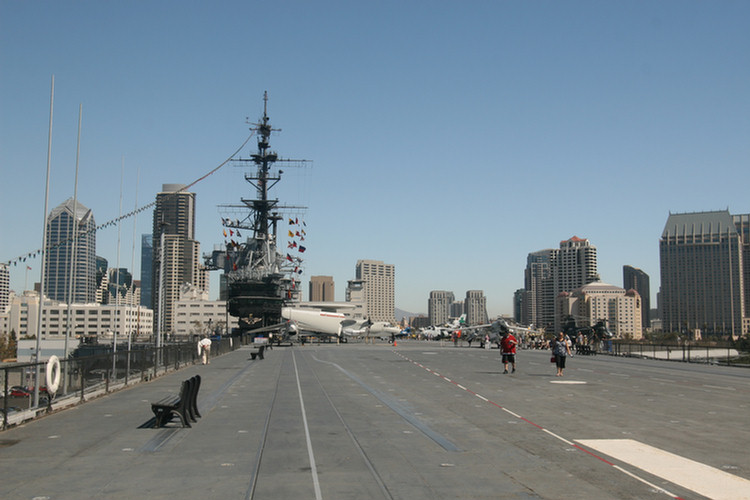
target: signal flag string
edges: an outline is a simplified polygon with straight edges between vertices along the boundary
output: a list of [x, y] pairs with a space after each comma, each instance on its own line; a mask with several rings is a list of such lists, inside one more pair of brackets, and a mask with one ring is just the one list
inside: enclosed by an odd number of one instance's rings
[[[216, 172], [233, 159], [245, 146], [255, 134], [254, 129], [238, 149], [224, 161], [216, 167], [191, 183], [174, 192], [168, 195], [173, 196], [190, 188]], [[152, 202], [124, 215], [119, 216], [113, 219], [77, 235], [78, 238], [85, 236], [93, 232], [112, 226], [121, 221], [134, 216], [141, 212], [151, 208], [156, 205], [156, 201]], [[28, 259], [35, 258], [43, 253], [43, 249], [38, 249], [34, 251], [3, 263], [7, 266], [16, 266], [20, 262], [24, 262]], [[73, 239], [72, 237], [60, 241], [49, 247], [50, 250], [65, 245]], [[44, 215], [46, 220], [47, 214]]]

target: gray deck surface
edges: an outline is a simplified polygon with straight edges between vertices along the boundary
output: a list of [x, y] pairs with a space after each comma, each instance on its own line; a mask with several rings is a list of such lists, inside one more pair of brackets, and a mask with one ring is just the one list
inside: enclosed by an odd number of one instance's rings
[[[249, 350], [241, 349], [213, 359], [209, 366], [196, 365], [0, 432], [0, 499], [206, 499], [567, 499], [750, 498], [750, 372], [743, 369], [599, 356], [569, 358], [564, 378], [555, 378], [548, 351], [520, 351], [516, 374], [503, 375], [499, 351], [406, 340], [395, 347], [385, 344], [312, 345], [274, 348], [261, 360], [250, 361]], [[190, 428], [181, 428], [177, 419], [161, 430], [145, 427], [152, 417], [150, 403], [179, 390], [182, 380], [198, 373], [203, 377], [198, 402], [203, 417]], [[654, 466], [642, 466], [604, 453], [585, 444], [614, 439], [635, 441], [666, 452]], [[657, 466], [669, 464], [676, 455], [705, 467], [704, 491], [696, 491], [688, 479], [667, 479]]]

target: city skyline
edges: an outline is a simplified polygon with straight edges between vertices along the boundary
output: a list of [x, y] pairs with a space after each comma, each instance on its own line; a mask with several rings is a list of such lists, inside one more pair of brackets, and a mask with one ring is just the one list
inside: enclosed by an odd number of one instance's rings
[[[8, 180], [0, 188], [6, 208], [0, 220], [0, 263], [13, 260], [41, 248], [51, 75], [56, 75], [49, 210], [72, 196], [79, 103], [83, 107], [79, 197], [101, 223], [117, 219], [121, 172], [124, 180], [122, 214], [153, 202], [163, 183], [191, 183], [219, 165], [248, 137], [246, 118], [253, 123], [261, 115], [263, 90], [269, 91], [269, 117], [277, 129], [272, 145], [283, 157], [313, 160], [311, 166], [286, 173], [278, 197], [286, 203], [308, 206], [304, 281], [315, 275], [333, 275], [338, 301], [358, 259], [377, 259], [397, 266], [395, 307], [412, 312], [426, 312], [430, 290], [451, 290], [459, 297], [469, 290], [484, 290], [489, 316], [512, 313], [513, 292], [523, 286], [526, 255], [577, 235], [597, 246], [600, 279], [621, 286], [622, 265], [640, 268], [650, 276], [652, 305], [659, 287], [659, 240], [667, 214], [727, 209], [734, 213], [750, 213], [744, 187], [750, 179], [748, 64], [750, 4], [739, 2], [636, 2], [625, 4], [504, 2], [500, 4], [436, 5], [426, 10], [413, 3], [386, 3], [361, 9], [345, 3], [315, 6], [294, 2], [288, 6], [233, 3], [229, 9], [206, 5], [178, 8], [175, 2], [159, 1], [136, 8], [121, 5], [0, 2], [0, 110], [0, 167]], [[190, 189], [196, 193], [196, 238], [205, 254], [222, 241], [218, 205], [247, 197], [240, 171], [227, 165]], [[150, 210], [122, 222], [121, 267], [130, 267], [132, 239], [150, 231]], [[39, 280], [40, 258], [10, 267], [12, 290], [22, 289], [28, 264], [30, 285]], [[97, 253], [114, 263], [118, 237], [115, 225], [97, 233]], [[267, 44], [263, 61], [275, 70], [257, 73], [255, 51], [247, 46], [248, 29]], [[264, 24], [246, 24], [243, 19], [264, 19]], [[212, 297], [218, 276], [212, 272]]]

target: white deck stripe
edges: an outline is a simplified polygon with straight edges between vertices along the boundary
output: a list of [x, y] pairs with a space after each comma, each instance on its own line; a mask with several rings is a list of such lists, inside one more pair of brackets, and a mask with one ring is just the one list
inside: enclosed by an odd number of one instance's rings
[[307, 445], [315, 494], [316, 500], [322, 500], [322, 495], [320, 487], [316, 464], [313, 452], [309, 430], [303, 398], [296, 360], [296, 358], [293, 351], [292, 351], [299, 396]]
[[581, 444], [648, 472], [661, 478], [702, 495], [717, 500], [733, 500], [750, 499], [750, 481], [706, 465], [633, 440], [625, 439], [613, 439], [611, 440], [576, 440]]
[[573, 443], [550, 431], [548, 429], [542, 428], [541, 430], [546, 433], [567, 444], [570, 446], [574, 446], [574, 443]]
[[647, 485], [657, 491], [662, 492], [674, 498], [678, 498], [675, 494], [648, 481], [626, 470], [619, 466], [615, 465], [613, 467], [619, 471]]

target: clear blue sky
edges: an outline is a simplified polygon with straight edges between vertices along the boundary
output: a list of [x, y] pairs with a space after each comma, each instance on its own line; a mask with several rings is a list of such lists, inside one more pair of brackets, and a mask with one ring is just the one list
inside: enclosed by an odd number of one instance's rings
[[[262, 114], [262, 94], [268, 90], [271, 123], [284, 130], [271, 141], [281, 156], [313, 160], [312, 167], [288, 174], [281, 199], [308, 206], [304, 285], [311, 275], [333, 275], [339, 301], [359, 259], [381, 260], [397, 266], [396, 307], [425, 313], [430, 290], [451, 290], [461, 299], [469, 289], [485, 290], [490, 316], [512, 312], [512, 293], [522, 286], [527, 253], [555, 246], [576, 234], [597, 246], [601, 279], [622, 287], [622, 265], [638, 266], [650, 275], [654, 299], [659, 285], [658, 241], [669, 213], [727, 209], [734, 213], [750, 213], [750, 1], [371, 1], [184, 1], [0, 1], [0, 261], [7, 262], [41, 247], [51, 76], [55, 76], [50, 210], [72, 195], [79, 103], [83, 106], [79, 198], [101, 224], [118, 216], [121, 166], [124, 161], [123, 213], [134, 209], [138, 170], [138, 206], [151, 202], [163, 183], [190, 183], [225, 160], [248, 136], [246, 116], [255, 121]], [[197, 236], [206, 252], [223, 240], [217, 205], [253, 195], [238, 169], [227, 166], [195, 187], [198, 207]], [[117, 228], [99, 231], [96, 252], [116, 264]], [[122, 223], [120, 266], [131, 267], [133, 221]], [[11, 289], [22, 290], [25, 276], [21, 265], [11, 270]], [[151, 211], [137, 217], [137, 236], [151, 231]], [[39, 280], [39, 258], [30, 261], [29, 283]], [[138, 243], [135, 269], [140, 269]]]

